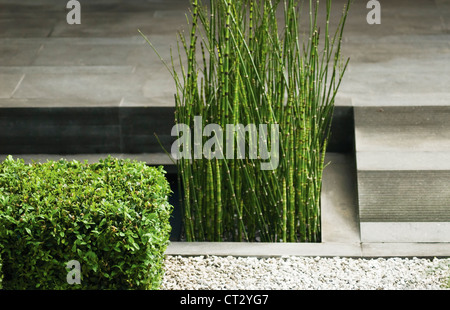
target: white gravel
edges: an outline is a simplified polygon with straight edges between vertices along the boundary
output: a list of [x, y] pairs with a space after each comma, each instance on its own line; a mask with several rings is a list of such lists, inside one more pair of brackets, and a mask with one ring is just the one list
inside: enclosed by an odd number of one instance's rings
[[450, 259], [388, 258], [360, 259], [355, 258], [289, 257], [279, 257], [273, 258], [202, 256], [187, 257], [175, 256], [167, 256], [165, 262], [165, 276], [161, 289], [168, 290], [331, 290], [435, 290], [450, 289]]

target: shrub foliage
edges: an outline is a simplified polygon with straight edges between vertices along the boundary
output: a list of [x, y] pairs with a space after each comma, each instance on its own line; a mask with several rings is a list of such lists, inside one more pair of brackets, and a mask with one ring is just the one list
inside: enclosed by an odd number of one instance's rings
[[[162, 280], [164, 252], [169, 242], [170, 225], [169, 220], [172, 208], [168, 202], [170, 187], [165, 177], [163, 168], [148, 167], [144, 163], [127, 160], [120, 160], [109, 157], [93, 164], [62, 160], [54, 162], [25, 164], [23, 160], [14, 160], [10, 155], [0, 166], [0, 252], [3, 263], [3, 289], [158, 289]], [[81, 284], [68, 284], [67, 277], [69, 270], [65, 267], [70, 260], [78, 260], [81, 268]]]

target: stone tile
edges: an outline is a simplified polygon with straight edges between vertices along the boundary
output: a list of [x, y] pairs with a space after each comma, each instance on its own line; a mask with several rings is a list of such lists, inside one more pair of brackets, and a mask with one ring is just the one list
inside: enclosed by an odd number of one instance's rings
[[365, 222], [361, 224], [361, 241], [368, 243], [376, 243], [380, 242], [393, 243], [403, 243], [424, 242], [446, 243], [450, 242], [450, 222], [407, 222], [371, 223]]
[[108, 100], [82, 100], [75, 98], [9, 98], [0, 98], [0, 108], [53, 108], [62, 107], [66, 108], [77, 107], [108, 107], [119, 106], [120, 101], [116, 99]]
[[28, 9], [30, 10], [43, 7], [43, 8], [47, 9], [56, 8], [63, 6], [65, 9], [65, 4], [68, 3], [63, 1], [57, 0], [42, 0], [38, 1], [28, 0], [21, 0], [18, 4], [18, 1], [10, 0], [1, 0], [0, 3], [1, 4], [3, 8], [8, 9], [12, 7], [13, 8], [18, 8], [20, 7], [24, 9]]
[[426, 257], [434, 258], [435, 257], [450, 257], [450, 243], [444, 243], [440, 242], [434, 243], [406, 242], [380, 243], [375, 243], [365, 242], [361, 244], [362, 248], [362, 255], [365, 257]]
[[145, 82], [142, 87], [143, 96], [147, 98], [158, 98], [161, 103], [169, 101], [174, 103], [174, 95], [176, 92], [176, 88], [175, 83], [169, 73], [164, 69], [159, 70], [161, 71], [155, 72], [148, 76]]
[[0, 38], [9, 38], [26, 37], [30, 38], [35, 37], [46, 37], [52, 32], [53, 28], [57, 22], [57, 18], [51, 17], [46, 17], [40, 18], [30, 14], [18, 15], [20, 14], [12, 14], [6, 16], [4, 15], [0, 17]]
[[361, 257], [361, 249], [359, 243], [273, 243], [261, 243], [257, 242], [253, 243], [233, 242], [171, 242], [165, 253], [168, 255], [184, 255], [188, 256], [205, 255], [228, 256], [228, 255], [239, 256], [273, 257], [280, 256], [311, 256], [334, 257], [338, 256], [353, 257]]
[[447, 92], [436, 92], [430, 93], [406, 93], [388, 94], [390, 93], [382, 94], [375, 94], [371, 93], [369, 97], [367, 94], [361, 93], [345, 94], [352, 97], [352, 103], [354, 107], [379, 107], [401, 106], [405, 107], [410, 106], [410, 107], [417, 106], [417, 107], [424, 106], [447, 106], [450, 101], [450, 94]]
[[362, 36], [353, 36], [344, 41], [342, 47], [342, 54], [345, 58], [350, 57], [350, 67], [355, 64], [364, 63], [383, 63], [396, 60], [400, 58], [411, 62], [422, 61], [436, 57], [441, 57], [450, 54], [450, 35], [446, 34], [440, 35], [395, 35], [378, 38]]
[[127, 64], [128, 55], [134, 47], [123, 45], [113, 45], [77, 44], [62, 44], [58, 42], [50, 42], [43, 45], [43, 49], [39, 55], [34, 61], [34, 65], [43, 66], [114, 66]]
[[[377, 38], [395, 34], [397, 35], [412, 34], [424, 34], [443, 33], [442, 26], [439, 17], [439, 12], [436, 5], [433, 0], [425, 0], [411, 2], [412, 1], [385, 1], [381, 2], [381, 24], [371, 25], [367, 23], [367, 15], [371, 10], [366, 8], [367, 1], [353, 1], [347, 18], [344, 33], [344, 37], [364, 36], [368, 38]], [[333, 1], [330, 25], [330, 29], [333, 33], [340, 18], [342, 13], [342, 9], [347, 0], [340, 0], [338, 1]], [[323, 30], [326, 11], [323, 1], [319, 13], [319, 24]], [[302, 29], [308, 29], [309, 20], [306, 14], [301, 20]], [[309, 12], [309, 6], [305, 5], [304, 11]]]
[[[138, 29], [147, 34], [174, 34], [184, 26], [185, 20], [176, 17], [158, 18], [153, 18], [154, 11], [150, 11], [132, 12], [110, 12], [106, 13], [100, 12], [87, 12], [82, 15], [80, 25], [68, 25], [65, 20], [57, 22], [51, 37], [126, 37], [139, 35]], [[160, 27], [163, 21], [165, 27]]]
[[158, 96], [158, 95], [147, 97], [140, 97], [136, 96], [124, 97], [120, 103], [121, 108], [122, 107], [145, 107], [149, 106], [156, 107], [162, 106], [167, 107], [173, 107], [175, 106], [175, 102], [173, 98], [173, 93], [172, 96], [168, 95], [164, 96]]
[[83, 4], [83, 10], [90, 12], [94, 11], [113, 12], [139, 12], [145, 10], [160, 10], [167, 11], [178, 10], [183, 9], [189, 7], [189, 1], [181, 0], [170, 0], [170, 6], [167, 0], [156, 1], [128, 0], [130, 1], [122, 0], [114, 0], [112, 1], [104, 0], [101, 1], [91, 1]]
[[23, 74], [9, 74], [1, 73], [0, 71], [0, 98], [10, 98], [14, 93], [19, 84], [23, 80], [24, 76]]
[[364, 171], [388, 170], [393, 171], [422, 170], [450, 170], [450, 152], [440, 151], [426, 152], [428, 151], [423, 152], [411, 150], [404, 150], [395, 152], [389, 151], [358, 151], [356, 155], [358, 164], [358, 169]]
[[42, 45], [39, 40], [19, 40], [15, 38], [10, 39], [0, 39], [0, 66], [26, 66], [31, 65], [38, 53]]
[[60, 99], [70, 98], [72, 100], [79, 100], [81, 105], [83, 101], [91, 102], [106, 102], [114, 101], [119, 102], [125, 96], [140, 93], [140, 86], [142, 82], [137, 79], [133, 74], [60, 74], [45, 74], [35, 73], [26, 76], [21, 86], [14, 95], [14, 98], [34, 98], [43, 99], [47, 98]]
[[372, 102], [376, 99], [378, 105], [386, 105], [386, 100], [390, 104], [396, 105], [396, 100], [405, 101], [405, 98], [409, 98], [413, 101], [417, 101], [416, 95], [424, 98], [422, 105], [434, 105], [445, 101], [449, 96], [449, 91], [448, 87], [450, 80], [450, 75], [448, 70], [450, 58], [450, 53], [429, 58], [419, 59], [396, 58], [382, 63], [358, 63], [350, 65], [344, 76], [339, 92], [343, 96], [352, 97], [354, 105], [363, 105], [367, 101]]
[[189, 17], [189, 5], [185, 5], [187, 6], [183, 6], [178, 9], [174, 9], [156, 10], [153, 15], [154, 19], [162, 22], [167, 19], [176, 18], [177, 20], [181, 20], [185, 19], [187, 14]]
[[[421, 34], [442, 33], [442, 28], [439, 19], [439, 12], [433, 0], [415, 1], [413, 5], [410, 1], [405, 1], [385, 1], [381, 3], [381, 24], [377, 25], [369, 25], [366, 21], [366, 16], [370, 9], [366, 9], [364, 16], [359, 16], [357, 20], [361, 23], [359, 28], [350, 17], [350, 23], [348, 29], [350, 35], [356, 32], [363, 33], [367, 31], [371, 36], [381, 35], [406, 34]], [[365, 5], [367, 1], [361, 1], [360, 5]]]
[[450, 152], [450, 126], [448, 121], [450, 118], [450, 107], [390, 107], [378, 108], [360, 107], [355, 109], [355, 129], [356, 151], [375, 152]]
[[0, 66], [0, 72], [12, 74], [24, 73], [25, 74], [67, 74], [71, 75], [84, 74], [101, 74], [105, 75], [112, 74], [130, 74], [135, 71], [135, 67], [126, 65], [122, 66], [112, 66], [114, 65], [107, 66], [103, 65], [81, 66], [53, 65], [37, 65], [35, 66]]
[[[104, 38], [97, 40], [90, 38], [54, 38], [51, 40], [46, 40], [43, 44], [39, 54], [34, 61], [32, 65], [47, 66], [121, 66], [125, 65], [151, 67], [162, 67], [162, 63], [157, 55], [152, 48], [141, 35], [128, 38]], [[165, 55], [169, 55], [171, 45], [176, 45], [176, 38], [174, 35], [171, 40], [169, 36], [150, 36], [149, 40], [154, 44], [160, 54]]]

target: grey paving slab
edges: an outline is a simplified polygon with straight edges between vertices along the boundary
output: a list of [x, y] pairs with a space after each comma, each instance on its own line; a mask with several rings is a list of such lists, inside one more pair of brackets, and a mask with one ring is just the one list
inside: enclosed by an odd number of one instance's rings
[[[70, 66], [75, 71], [76, 67], [83, 66], [111, 66], [115, 67], [120, 66], [134, 66], [138, 65], [143, 66], [161, 65], [160, 60], [142, 36], [138, 34], [134, 36], [119, 38], [87, 38], [83, 37], [71, 38], [12, 38], [0, 39], [0, 66], [21, 66], [25, 68], [40, 66], [42, 70], [46, 66]], [[161, 53], [168, 55], [170, 43], [173, 43], [169, 36], [159, 36], [155, 35], [150, 37], [155, 44], [160, 47]]]
[[2, 7], [1, 15], [6, 15], [14, 13], [17, 14], [30, 14], [35, 13], [35, 15], [41, 15], [57, 11], [65, 12], [65, 7], [67, 2], [56, 0], [52, 0], [34, 1], [26, 0], [18, 2], [19, 1], [2, 0], [0, 3]]
[[[347, 20], [344, 37], [364, 36], [375, 39], [390, 35], [420, 34], [427, 35], [437, 33], [444, 33], [440, 19], [440, 13], [438, 8], [433, 0], [420, 0], [416, 1], [385, 1], [381, 2], [381, 24], [368, 24], [366, 18], [370, 10], [366, 8], [367, 1], [354, 1], [351, 7]], [[332, 1], [335, 8], [340, 6], [343, 1]]]
[[80, 102], [87, 101], [97, 101], [101, 102], [108, 101], [115, 101], [120, 102], [124, 95], [130, 95], [140, 92], [142, 82], [134, 74], [88, 74], [90, 73], [74, 74], [31, 73], [27, 74], [21, 85], [13, 97], [18, 99], [29, 98], [27, 99], [35, 98], [39, 99], [50, 98], [55, 98], [62, 99], [67, 98], [80, 100]]
[[44, 75], [49, 74], [53, 74], [70, 75], [74, 76], [80, 74], [97, 74], [101, 75], [118, 74], [131, 74], [135, 71], [135, 67], [127, 65], [119, 66], [112, 66], [114, 65], [106, 66], [102, 65], [82, 66], [66, 66], [62, 65], [58, 66], [44, 66], [36, 65], [34, 66], [0, 66], [0, 72], [7, 74], [24, 74], [28, 75], [35, 74], [39, 74]]
[[[167, 96], [161, 95], [145, 97], [143, 96], [129, 96], [122, 98], [119, 106], [124, 107], [144, 107], [148, 106], [157, 107], [174, 107], [175, 103], [173, 93], [169, 93]], [[154, 83], [151, 81], [147, 81], [148, 84]]]
[[3, 38], [28, 37], [47, 37], [52, 31], [58, 20], [54, 18], [39, 18], [34, 15], [30, 14], [20, 15], [6, 16], [4, 15], [0, 17], [0, 37]]
[[358, 169], [362, 171], [375, 171], [379, 170], [398, 171], [426, 170], [430, 171], [439, 170], [450, 170], [450, 152], [442, 151], [416, 151], [412, 150], [410, 151], [406, 150], [393, 152], [388, 150], [384, 151], [368, 151], [358, 151], [356, 155], [356, 160], [358, 164]]
[[407, 151], [418, 152], [450, 152], [450, 107], [431, 107], [424, 106], [420, 107], [355, 107], [355, 129], [356, 151], [385, 152]]
[[351, 96], [353, 106], [358, 107], [383, 107], [402, 106], [406, 107], [411, 106], [418, 106], [418, 107], [426, 105], [431, 106], [447, 106], [450, 101], [450, 96], [447, 92], [421, 93], [399, 93], [395, 94], [383, 93], [381, 88], [378, 93], [371, 93], [370, 95], [362, 94], [355, 94], [343, 93], [347, 96]]
[[[381, 2], [381, 23], [373, 25], [367, 23], [367, 16], [370, 10], [366, 6], [368, 1], [353, 1], [347, 18], [345, 30], [345, 37], [364, 36], [375, 38], [379, 38], [392, 34], [401, 35], [414, 33], [417, 34], [422, 34], [445, 33], [440, 18], [440, 12], [436, 4], [433, 0], [418, 0], [416, 1], [387, 1]], [[331, 30], [334, 30], [341, 16], [343, 6], [348, 2], [344, 0], [334, 0], [332, 4], [331, 23], [330, 21]], [[308, 16], [309, 5], [304, 5], [304, 14], [300, 16], [300, 26], [307, 26], [309, 21]], [[319, 9], [319, 24], [323, 24], [325, 16], [325, 3], [321, 2]]]
[[[347, 36], [344, 41], [342, 47], [342, 55], [345, 57], [350, 57], [350, 67], [356, 64], [363, 63], [377, 63], [382, 66], [385, 63], [400, 58], [404, 61], [403, 69], [408, 69], [409, 64], [413, 64], [417, 61], [423, 61], [427, 59], [432, 59], [436, 57], [441, 57], [450, 53], [450, 34], [445, 34], [419, 35], [414, 34], [402, 35], [388, 35], [377, 38], [365, 36]], [[422, 70], [428, 68], [423, 66]], [[443, 61], [440, 65], [445, 65]]]
[[118, 98], [107, 100], [85, 99], [81, 100], [78, 98], [72, 97], [74, 98], [0, 98], [0, 108], [58, 108], [63, 107], [67, 108], [80, 107], [87, 107], [91, 108], [96, 107], [110, 107], [119, 106], [121, 102]]
[[445, 104], [448, 100], [450, 93], [448, 86], [450, 82], [450, 72], [447, 64], [450, 63], [450, 53], [446, 53], [429, 59], [414, 59], [416, 60], [398, 58], [382, 63], [359, 63], [349, 67], [345, 75], [339, 91], [341, 95], [351, 97], [355, 106], [376, 105], [380, 106], [399, 105], [432, 105]]
[[34, 60], [33, 65], [42, 66], [113, 66], [124, 65], [136, 63], [141, 63], [140, 61], [144, 57], [132, 57], [137, 54], [139, 49], [143, 50], [147, 47], [140, 45], [112, 44], [102, 44], [87, 42], [85, 44], [78, 42], [67, 42], [55, 40], [44, 44], [38, 56]]
[[[152, 68], [147, 79], [138, 80], [142, 88], [134, 94], [122, 94], [121, 98], [128, 98], [121, 103], [142, 104], [140, 98], [154, 98], [151, 104], [164, 105], [172, 99], [173, 92], [171, 78], [164, 70], [158, 71], [162, 66], [158, 58], [137, 33], [137, 28], [141, 28], [149, 37], [164, 57], [168, 60], [169, 46], [176, 47], [176, 31], [186, 26], [185, 14], [189, 5], [184, 1], [158, 2], [121, 1], [105, 2], [94, 2], [83, 6], [83, 23], [79, 25], [68, 25], [60, 15], [66, 11], [60, 9], [54, 0], [40, 4], [4, 2], [6, 10], [0, 16], [0, 21], [36, 13], [33, 19], [58, 20], [50, 33], [43, 35], [31, 32], [26, 35], [14, 34], [14, 39], [24, 37], [20, 43], [4, 45], [0, 43], [0, 47], [5, 53], [0, 56], [0, 64], [8, 65], [59, 66], [72, 66], [75, 74], [75, 66], [116, 66], [127, 65]], [[434, 26], [440, 19], [442, 8], [448, 4], [444, 1], [422, 1], [411, 5], [404, 1], [382, 4], [382, 25], [368, 25], [365, 20], [368, 10], [363, 2], [355, 2], [348, 20], [343, 48], [352, 59], [339, 94], [352, 100], [353, 105], [416, 105], [423, 104], [446, 105], [450, 97], [446, 86], [448, 82], [448, 70], [445, 64], [449, 62], [449, 34]], [[333, 8], [339, 8], [346, 2], [341, 0], [333, 3]], [[334, 19], [339, 16], [340, 9], [333, 12]], [[29, 20], [26, 27], [33, 27], [34, 20]], [[11, 25], [5, 25], [4, 29], [15, 28]]]
[[295, 244], [266, 244], [244, 243], [217, 243], [199, 242], [195, 243], [177, 242], [171, 242], [164, 255], [198, 256], [202, 255], [235, 256], [253, 256], [262, 257], [285, 256], [305, 256], [336, 257], [360, 257], [364, 258], [381, 257], [425, 257], [429, 258], [450, 256], [450, 243], [423, 243], [411, 242], [389, 243], [377, 242], [357, 243], [353, 244], [347, 243]]
[[438, 257], [450, 257], [450, 243], [437, 243], [399, 242], [394, 242], [392, 243], [362, 243], [362, 255], [365, 257], [431, 257], [429, 258]]
[[387, 242], [402, 243], [411, 243], [420, 242], [429, 243], [433, 242], [440, 243], [450, 243], [450, 222], [443, 220], [439, 222], [412, 222], [362, 222], [360, 227], [361, 231], [361, 241], [368, 243]]
[[0, 98], [8, 98], [12, 97], [17, 88], [22, 81], [24, 77], [24, 74], [20, 73], [2, 73], [0, 70]]
[[[183, 29], [186, 23], [184, 16], [185, 12], [181, 11], [173, 16], [159, 17], [154, 17], [155, 11], [145, 11], [139, 12], [123, 12], [119, 11], [115, 12], [87, 12], [82, 15], [82, 21], [80, 25], [69, 25], [64, 19], [57, 22], [51, 34], [52, 37], [126, 37], [139, 35], [138, 29], [147, 34], [174, 34]], [[164, 27], [160, 27], [163, 23]]]
[[[0, 67], [0, 71], [6, 77], [16, 78], [25, 73], [25, 77], [14, 93], [13, 100], [2, 102], [7, 105], [17, 102], [22, 105], [33, 104], [31, 100], [36, 99], [36, 106], [45, 105], [43, 99], [48, 99], [48, 105], [53, 106], [59, 102], [63, 105], [67, 103], [71, 106], [78, 101], [79, 106], [102, 105], [109, 101], [112, 105], [131, 106], [142, 105], [151, 106], [174, 106], [175, 85], [168, 72], [165, 68], [149, 69], [144, 71], [132, 66], [29, 66], [25, 67]], [[11, 98], [15, 85], [4, 84], [6, 98]]]
[[[90, 12], [95, 11], [124, 11], [128, 12], [139, 11], [146, 9], [171, 10], [182, 7], [186, 7], [190, 4], [185, 0], [170, 0], [171, 5], [167, 6], [168, 1], [160, 0], [156, 1], [146, 0], [92, 0], [80, 2], [82, 10]], [[46, 0], [40, 1], [24, 0], [19, 2], [11, 0], [1, 0], [0, 3], [2, 6], [2, 13], [8, 13], [20, 11], [21, 13], [26, 12], [30, 12], [42, 9], [48, 12], [68, 12], [66, 5], [68, 1], [58, 0]]]
[[151, 73], [145, 74], [146, 80], [142, 87], [142, 93], [144, 97], [149, 98], [154, 98], [159, 101], [163, 103], [170, 102], [174, 105], [174, 94], [176, 93], [176, 89], [175, 84], [172, 78], [166, 69], [162, 68], [158, 70], [153, 70]]
[[30, 40], [19, 40], [15, 38], [10, 39], [0, 39], [0, 66], [28, 66], [32, 64], [43, 44], [38, 40], [28, 39]]
[[312, 256], [333, 257], [338, 256], [357, 257], [361, 257], [361, 249], [359, 243], [353, 244], [345, 243], [341, 244], [337, 243], [283, 243], [229, 243], [207, 242], [197, 242], [193, 243], [183, 242], [171, 242], [165, 252], [165, 255], [171, 255], [194, 256], [203, 255], [230, 256], [250, 256], [263, 257], [286, 256]]

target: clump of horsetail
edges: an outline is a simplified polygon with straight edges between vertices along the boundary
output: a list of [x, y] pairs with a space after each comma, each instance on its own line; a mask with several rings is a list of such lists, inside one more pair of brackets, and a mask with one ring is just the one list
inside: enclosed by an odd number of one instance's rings
[[[176, 68], [173, 56], [171, 70], [177, 88], [175, 122], [194, 127], [194, 116], [202, 116], [203, 126], [214, 123], [224, 127], [228, 124], [279, 124], [279, 165], [274, 170], [260, 170], [260, 160], [248, 157], [231, 159], [183, 158], [177, 161], [180, 183], [183, 189], [182, 203], [184, 210], [184, 232], [187, 241], [225, 241], [300, 242], [320, 242], [320, 215], [322, 175], [335, 97], [348, 62], [341, 61], [341, 40], [350, 0], [345, 7], [334, 34], [330, 33], [331, 0], [326, 0], [326, 14], [324, 30], [321, 35], [318, 23], [319, 1], [309, 1], [307, 31], [302, 34], [300, 24], [301, 2], [291, 0], [210, 0], [207, 7], [198, 0], [191, 0], [190, 31], [188, 35], [179, 34], [178, 59], [181, 65], [181, 74]], [[265, 139], [270, 146], [272, 137], [268, 135]], [[203, 144], [207, 137], [193, 142]], [[182, 50], [188, 62], [183, 64]]]

